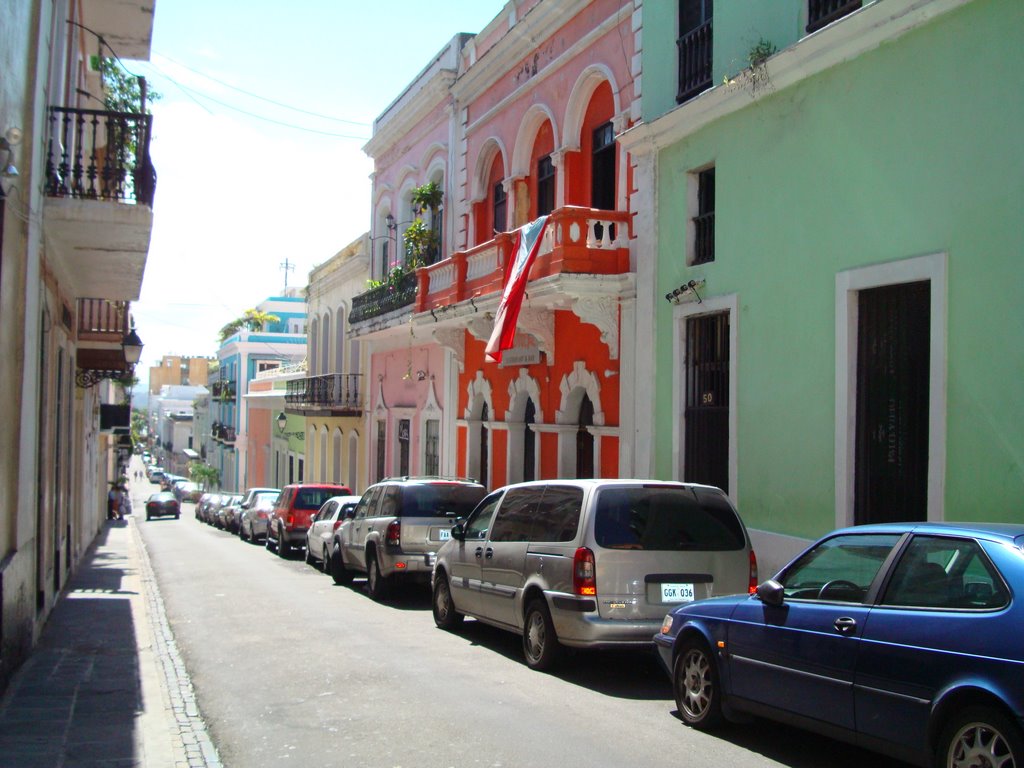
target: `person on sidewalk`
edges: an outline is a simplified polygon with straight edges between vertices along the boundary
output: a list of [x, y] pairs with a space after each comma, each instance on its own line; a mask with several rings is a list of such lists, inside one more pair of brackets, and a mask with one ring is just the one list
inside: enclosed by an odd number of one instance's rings
[[119, 486], [115, 483], [111, 483], [111, 487], [108, 493], [108, 499], [107, 520], [114, 520], [119, 519], [120, 515], [120, 506], [122, 495]]

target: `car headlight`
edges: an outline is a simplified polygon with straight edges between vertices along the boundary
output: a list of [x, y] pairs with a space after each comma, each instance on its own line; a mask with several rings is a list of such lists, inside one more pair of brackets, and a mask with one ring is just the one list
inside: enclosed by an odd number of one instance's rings
[[673, 617], [671, 614], [667, 614], [663, 619], [663, 623], [661, 629], [661, 634], [667, 635], [670, 633], [673, 623]]

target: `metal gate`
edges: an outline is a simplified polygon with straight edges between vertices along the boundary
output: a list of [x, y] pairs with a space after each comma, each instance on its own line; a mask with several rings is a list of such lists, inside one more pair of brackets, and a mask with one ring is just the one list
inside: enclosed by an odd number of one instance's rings
[[928, 474], [930, 339], [930, 284], [925, 281], [863, 290], [858, 296], [857, 393], [855, 479], [855, 523], [927, 520], [927, 488]]
[[729, 342], [730, 329], [728, 312], [689, 318], [686, 324], [686, 369], [684, 455], [684, 480], [714, 485], [728, 493], [729, 461]]

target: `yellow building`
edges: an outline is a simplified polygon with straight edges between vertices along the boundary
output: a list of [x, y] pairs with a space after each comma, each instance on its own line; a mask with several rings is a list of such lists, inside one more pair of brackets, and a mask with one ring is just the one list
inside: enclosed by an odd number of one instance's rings
[[190, 386], [208, 386], [209, 378], [209, 367], [214, 361], [214, 357], [185, 357], [170, 355], [165, 355], [158, 366], [149, 367], [149, 394], [158, 395], [164, 385], [175, 386], [183, 385]]

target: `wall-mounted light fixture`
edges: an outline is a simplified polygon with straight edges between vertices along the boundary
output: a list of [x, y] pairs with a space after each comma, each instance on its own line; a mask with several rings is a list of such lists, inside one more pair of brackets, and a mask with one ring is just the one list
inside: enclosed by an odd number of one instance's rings
[[4, 136], [0, 138], [0, 175], [4, 178], [15, 178], [19, 176], [19, 172], [14, 162], [14, 154], [13, 147], [19, 144], [22, 138], [22, 133], [21, 129], [14, 127], [10, 127], [6, 132]]
[[702, 299], [697, 289], [703, 289], [706, 280], [691, 280], [681, 285], [677, 288], [665, 295], [666, 300], [672, 304], [677, 305], [688, 298], [689, 293], [696, 298], [697, 303], [702, 303]]
[[397, 225], [396, 221], [393, 215], [388, 213], [385, 218], [385, 224], [387, 230], [392, 231], [396, 229]]
[[276, 420], [279, 431], [283, 433], [286, 428], [288, 420], [286, 415], [283, 411], [278, 415]]

